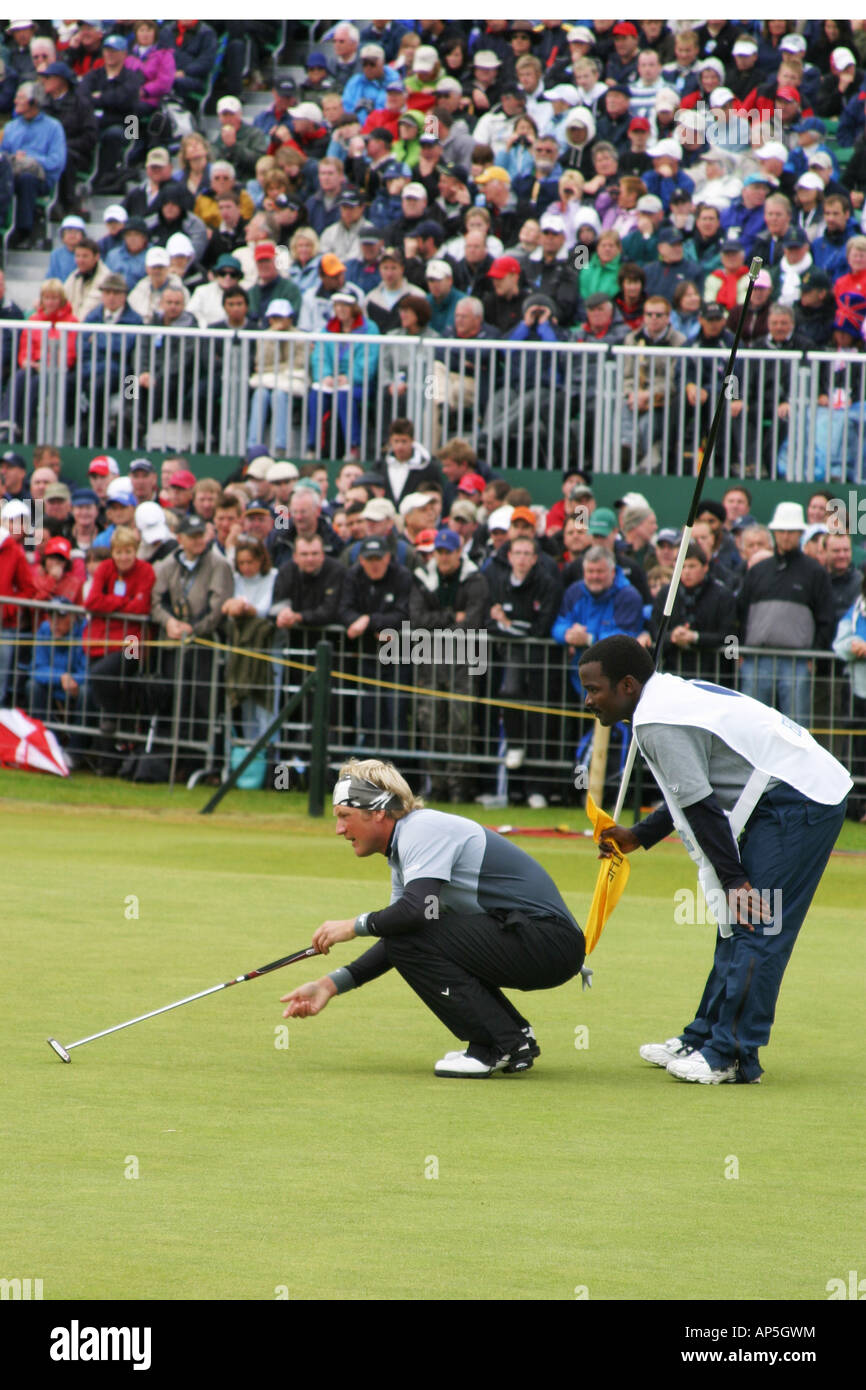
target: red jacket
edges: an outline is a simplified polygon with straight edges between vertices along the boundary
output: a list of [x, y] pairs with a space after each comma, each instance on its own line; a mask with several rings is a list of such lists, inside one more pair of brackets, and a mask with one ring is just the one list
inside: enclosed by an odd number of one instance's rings
[[[0, 594], [12, 596], [18, 595], [25, 598], [35, 598], [35, 588], [31, 574], [31, 569], [22, 547], [4, 528], [0, 527]], [[2, 628], [6, 630], [15, 629], [18, 625], [18, 617], [21, 610], [15, 605], [9, 604], [2, 607]]]
[[[37, 366], [41, 359], [44, 333], [37, 331], [25, 329], [21, 332], [19, 341], [18, 362], [19, 368], [28, 365]], [[47, 335], [48, 339], [60, 337], [56, 327], [57, 322], [78, 322], [68, 302], [55, 317], [49, 317], [40, 309], [35, 310], [28, 321], [32, 323], [50, 323], [52, 326]], [[71, 367], [75, 364], [76, 350], [76, 335], [67, 334], [67, 367]]]
[[[126, 636], [143, 636], [143, 624], [119, 621], [120, 615], [150, 615], [151, 594], [156, 578], [152, 565], [137, 559], [131, 571], [121, 579], [113, 558], [107, 558], [97, 567], [84, 606], [96, 616], [90, 620], [83, 635], [83, 646], [91, 659], [103, 656], [108, 650], [122, 647]], [[115, 585], [123, 585], [123, 593], [115, 592]]]
[[726, 271], [721, 267], [711, 272], [707, 278], [705, 289], [708, 299], [714, 286], [719, 286], [715, 295], [715, 300], [730, 312], [740, 301], [738, 297], [739, 282], [749, 274], [749, 266], [745, 264], [733, 271]]

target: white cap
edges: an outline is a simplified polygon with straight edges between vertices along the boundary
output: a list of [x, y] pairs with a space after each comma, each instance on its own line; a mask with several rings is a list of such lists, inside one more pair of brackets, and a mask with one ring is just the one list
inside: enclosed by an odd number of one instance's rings
[[425, 270], [425, 277], [429, 280], [439, 280], [454, 276], [451, 265], [441, 259], [433, 259], [427, 263]]
[[819, 191], [823, 191], [824, 187], [824, 180], [818, 175], [807, 171], [797, 179], [795, 186]]
[[772, 531], [776, 530], [801, 531], [806, 531], [806, 524], [802, 505], [794, 502], [782, 502], [777, 504], [771, 521], [768, 528]]
[[698, 64], [698, 68], [701, 72], [708, 68], [713, 70], [723, 80], [725, 76], [725, 71], [724, 66], [720, 60], [714, 57], [707, 57]]
[[713, 109], [723, 106], [735, 99], [735, 94], [728, 88], [724, 86], [720, 86], [711, 93], [709, 99], [709, 107]]
[[193, 245], [189, 237], [182, 233], [174, 233], [168, 239], [166, 243], [165, 249], [170, 257], [182, 255], [186, 257], [193, 257], [195, 253]]
[[664, 205], [661, 199], [657, 195], [651, 194], [644, 194], [637, 200], [636, 207], [636, 211], [656, 214], [664, 211]]
[[169, 255], [165, 247], [156, 246], [148, 249], [145, 256], [145, 267], [158, 266], [163, 266], [168, 267], [170, 263]]
[[566, 102], [569, 106], [574, 107], [581, 103], [581, 95], [575, 86], [563, 83], [559, 83], [542, 94], [545, 99], [549, 101], [560, 100]]
[[294, 317], [290, 303], [287, 299], [278, 298], [270, 301], [265, 312], [265, 318], [269, 318], [278, 316], [283, 317]]
[[564, 220], [560, 214], [552, 211], [546, 211], [542, 216], [539, 223], [541, 231], [548, 231], [560, 234], [564, 234], [566, 229]]
[[433, 72], [439, 61], [439, 57], [437, 51], [434, 47], [427, 45], [420, 45], [415, 52], [413, 63], [413, 71], [420, 71]]
[[246, 470], [246, 477], [261, 481], [267, 480], [268, 471], [274, 466], [274, 460], [270, 457], [265, 455], [261, 455], [251, 462]]
[[94, 464], [106, 464], [109, 472], [113, 477], [117, 477], [120, 472], [118, 461], [113, 456], [107, 455], [100, 455], [91, 459], [88, 466], [89, 470]]
[[434, 91], [436, 94], [449, 93], [462, 93], [462, 89], [461, 85], [456, 79], [449, 76], [442, 76], [437, 79]]
[[830, 57], [831, 62], [837, 71], [841, 71], [850, 66], [856, 66], [856, 59], [853, 53], [849, 48], [843, 46], [832, 50]]
[[642, 494], [636, 491], [629, 491], [623, 495], [621, 500], [626, 508], [633, 507], [639, 507], [650, 508], [649, 500]]
[[361, 514], [362, 519], [377, 521], [396, 520], [397, 513], [393, 503], [388, 498], [373, 498], [366, 503]]
[[72, 228], [87, 232], [86, 224], [80, 216], [76, 215], [66, 215], [59, 226], [61, 231]]
[[167, 523], [163, 509], [157, 502], [151, 501], [141, 502], [136, 508], [134, 520], [136, 527], [140, 533], [143, 541], [148, 544], [171, 538], [172, 533]]
[[757, 159], [776, 159], [785, 162], [788, 157], [788, 150], [781, 142], [768, 142], [759, 148], [756, 153]]
[[680, 101], [679, 96], [674, 89], [663, 87], [656, 94], [654, 101], [654, 106], [657, 111], [664, 109], [675, 110], [679, 107]]
[[223, 113], [240, 114], [242, 110], [242, 106], [240, 101], [236, 96], [227, 95], [219, 99], [216, 109], [218, 115]]
[[583, 25], [573, 25], [568, 30], [568, 43], [581, 42], [586, 43], [591, 45], [595, 43], [595, 37], [593, 31]]
[[106, 497], [110, 499], [119, 495], [126, 496], [132, 492], [132, 485], [131, 478], [127, 476], [116, 476], [108, 485]]
[[427, 198], [427, 191], [423, 184], [413, 181], [406, 185], [402, 190], [401, 197]]
[[817, 167], [832, 170], [833, 166], [832, 158], [828, 152], [821, 150], [817, 150], [808, 156], [808, 163], [809, 167]]
[[405, 517], [410, 511], [422, 508], [428, 506], [432, 501], [436, 500], [436, 494], [432, 493], [425, 493], [413, 492], [402, 499], [399, 506], [400, 517]]
[[671, 138], [667, 138], [658, 142], [647, 150], [648, 156], [653, 159], [658, 158], [670, 158], [681, 161], [683, 157], [683, 151], [681, 146], [677, 140]]
[[125, 208], [119, 204], [111, 204], [105, 210], [103, 216], [103, 222], [106, 223], [113, 220], [123, 223], [128, 222], [128, 214]]
[[499, 530], [507, 531], [510, 529], [511, 519], [514, 509], [512, 506], [506, 505], [494, 510], [490, 515], [487, 523], [488, 531]]
[[801, 539], [801, 549], [818, 535], [826, 535], [830, 534], [829, 529], [824, 523], [814, 523], [806, 527]]
[[270, 465], [267, 471], [266, 480], [270, 483], [276, 483], [297, 480], [300, 475], [297, 466], [289, 460], [278, 460]]
[[501, 66], [501, 60], [496, 53], [490, 50], [482, 50], [475, 53], [472, 59], [472, 65], [477, 67], [492, 68]]
[[20, 517], [29, 517], [30, 511], [28, 504], [19, 500], [10, 500], [4, 505], [0, 514], [0, 519], [4, 522]]
[[594, 207], [579, 207], [574, 214], [573, 222], [575, 233], [581, 225], [589, 225], [593, 227], [597, 235], [601, 235], [601, 222], [598, 214]]
[[733, 47], [732, 52], [732, 56], [750, 56], [758, 52], [758, 44], [756, 39], [744, 35], [737, 39]]
[[292, 109], [292, 120], [303, 119], [319, 124], [322, 120], [322, 113], [320, 107], [313, 102], [309, 101], [305, 101], [300, 103]]
[[805, 38], [801, 35], [797, 33], [789, 33], [784, 36], [779, 45], [781, 51], [801, 54], [805, 52], [807, 48], [807, 43]]
[[360, 56], [361, 60], [368, 58], [375, 60], [385, 61], [385, 51], [380, 44], [372, 43], [367, 43], [362, 46], [360, 50]]

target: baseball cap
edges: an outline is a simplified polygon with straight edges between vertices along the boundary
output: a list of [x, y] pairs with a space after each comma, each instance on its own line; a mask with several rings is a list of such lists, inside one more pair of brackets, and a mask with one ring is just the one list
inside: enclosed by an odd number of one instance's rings
[[790, 33], [783, 36], [779, 45], [781, 51], [801, 54], [805, 52], [807, 48], [807, 43], [805, 38], [799, 33]]
[[608, 508], [597, 508], [591, 513], [587, 527], [589, 535], [607, 536], [617, 529], [617, 518], [615, 512]]
[[380, 176], [386, 182], [392, 179], [400, 177], [410, 178], [411, 174], [410, 167], [395, 159], [391, 159], [384, 162], [379, 170]]
[[757, 41], [747, 36], [743, 36], [736, 41], [731, 52], [733, 56], [751, 56], [757, 52], [758, 48]]
[[321, 122], [322, 116], [321, 109], [315, 102], [309, 101], [305, 101], [298, 104], [292, 111], [292, 116], [293, 120], [302, 119], [318, 124]]
[[443, 260], [435, 259], [427, 263], [425, 270], [425, 276], [427, 280], [441, 280], [453, 276], [453, 271], [450, 265]]
[[367, 502], [361, 513], [362, 519], [377, 521], [394, 520], [397, 515], [396, 509], [389, 499], [376, 497]]
[[404, 198], [427, 198], [427, 191], [423, 184], [415, 181], [412, 181], [403, 188], [401, 196]]
[[522, 521], [535, 527], [537, 523], [537, 518], [534, 512], [528, 507], [517, 507], [512, 510], [511, 519], [511, 525], [516, 521]]
[[297, 83], [290, 77], [286, 76], [281, 78], [274, 83], [274, 89], [278, 95], [288, 97], [294, 95], [297, 90]]
[[190, 470], [182, 469], [172, 474], [168, 481], [169, 487], [175, 487], [183, 489], [192, 489], [195, 485], [196, 479], [194, 474]]
[[483, 476], [476, 472], [469, 472], [462, 477], [458, 485], [458, 492], [466, 494], [473, 494], [480, 495], [484, 490], [486, 486], [486, 482]]
[[245, 475], [246, 478], [251, 478], [255, 480], [266, 480], [269, 470], [273, 467], [274, 461], [267, 453], [257, 455], [255, 459], [249, 462]]
[[830, 57], [831, 61], [837, 71], [841, 71], [850, 66], [856, 66], [856, 58], [852, 51], [847, 47], [842, 46], [832, 50]]
[[545, 91], [542, 95], [545, 100], [552, 101], [560, 100], [572, 107], [579, 105], [582, 98], [576, 87], [570, 84], [560, 83]]
[[801, 292], [812, 290], [828, 290], [832, 288], [832, 281], [828, 274], [817, 266], [812, 266], [800, 279]]
[[154, 147], [147, 152], [145, 163], [146, 166], [160, 166], [164, 167], [171, 165], [171, 158], [168, 150], [164, 147]]
[[306, 69], [315, 68], [321, 68], [327, 70], [328, 66], [327, 60], [325, 56], [322, 52], [317, 50], [311, 53], [307, 58], [305, 64]]
[[790, 101], [800, 105], [800, 94], [797, 88], [789, 86], [786, 86], [777, 88], [776, 101]]
[[439, 61], [439, 56], [435, 47], [428, 45], [420, 45], [415, 51], [413, 63], [413, 71], [433, 72]]
[[821, 191], [824, 189], [824, 182], [818, 174], [807, 172], [797, 179], [795, 187], [797, 187]]
[[70, 560], [71, 549], [71, 545], [69, 540], [63, 537], [55, 537], [48, 541], [43, 547], [42, 551], [43, 557], [58, 556], [66, 560]]
[[658, 244], [675, 245], [682, 245], [684, 240], [682, 233], [678, 229], [671, 227], [666, 227], [661, 230], [658, 235]]
[[85, 505], [99, 505], [99, 499], [96, 493], [90, 488], [79, 488], [72, 492], [71, 500], [73, 508]]
[[[119, 505], [127, 507], [135, 507], [137, 504], [137, 499], [132, 491], [119, 488], [115, 492], [110, 491], [105, 503], [107, 508], [112, 506]], [[49, 488], [46, 494], [46, 499], [52, 489]]]
[[455, 78], [443, 75], [437, 81], [434, 90], [435, 94], [462, 94], [462, 89], [461, 85]]
[[758, 159], [776, 159], [784, 161], [788, 158], [788, 151], [784, 144], [780, 142], [768, 142], [760, 147], [755, 154]]
[[818, 117], [814, 116], [803, 118], [793, 126], [793, 130], [797, 133], [815, 133], [821, 135], [825, 135], [827, 130], [825, 122]]
[[808, 238], [805, 232], [802, 228], [795, 226], [791, 226], [783, 238], [783, 245], [786, 247], [803, 247], [809, 244]]
[[362, 205], [362, 199], [357, 189], [347, 188], [337, 197], [337, 205], [342, 206], [357, 207]]
[[214, 269], [216, 273], [226, 269], [235, 271], [242, 274], [242, 267], [240, 261], [232, 255], [227, 253], [222, 253], [218, 258], [215, 264]]
[[683, 157], [683, 151], [682, 147], [677, 140], [671, 138], [662, 140], [647, 149], [647, 154], [651, 159], [662, 158], [669, 158], [681, 161]]
[[30, 509], [28, 504], [19, 500], [11, 500], [3, 505], [0, 515], [0, 519], [5, 522], [21, 517], [25, 518], [29, 518], [30, 514]]
[[520, 263], [512, 256], [502, 256], [494, 259], [488, 271], [488, 277], [494, 279], [498, 279], [512, 273], [520, 274], [521, 268]]
[[557, 234], [563, 234], [566, 230], [564, 220], [560, 214], [554, 212], [547, 211], [542, 216], [539, 224], [542, 232], [547, 231]]
[[488, 531], [500, 530], [507, 531], [510, 527], [513, 511], [513, 507], [506, 505], [496, 509], [490, 514], [488, 521]]
[[726, 319], [727, 315], [725, 308], [719, 302], [708, 302], [702, 304], [699, 311], [699, 316], [710, 321]]
[[294, 317], [291, 305], [287, 299], [274, 299], [269, 304], [265, 312], [265, 318], [278, 317]]
[[614, 25], [612, 32], [614, 37], [623, 36], [627, 36], [637, 38], [638, 34], [637, 28], [633, 23], [626, 21], [620, 21]]
[[479, 50], [473, 57], [472, 62], [474, 67], [492, 68], [501, 66], [501, 60], [496, 53], [490, 50]]
[[644, 131], [649, 132], [651, 128], [649, 120], [644, 117], [634, 117], [630, 122], [628, 128], [628, 132]]
[[44, 499], [47, 501], [56, 500], [71, 501], [71, 494], [67, 485], [63, 483], [57, 482], [48, 486], [44, 494]]
[[124, 236], [131, 231], [137, 232], [147, 236], [149, 235], [149, 230], [145, 219], [137, 217], [127, 219], [122, 231]]
[[113, 34], [107, 36], [102, 43], [102, 47], [117, 51], [127, 52], [127, 42], [121, 35]]
[[170, 258], [176, 256], [193, 257], [195, 253], [192, 241], [183, 233], [174, 233], [168, 238], [165, 248]]
[[354, 304], [359, 304], [359, 296], [357, 291], [350, 286], [346, 286], [331, 295], [331, 304], [341, 303]]
[[[413, 492], [402, 498], [399, 505], [399, 512], [401, 517], [405, 517], [411, 511], [429, 506], [431, 501], [435, 500], [435, 494], [427, 493]], [[376, 480], [381, 484], [381, 477]]]
[[604, 304], [612, 302], [612, 298], [611, 294], [601, 291], [590, 294], [585, 301], [585, 308], [590, 309], [599, 307]]
[[569, 44], [579, 42], [590, 44], [595, 44], [595, 36], [592, 30], [584, 25], [574, 25], [568, 29], [568, 40]]
[[125, 224], [128, 220], [128, 214], [125, 208], [119, 204], [111, 204], [104, 210], [102, 222], [117, 221]]
[[178, 528], [178, 534], [183, 535], [200, 536], [206, 534], [207, 524], [205, 520], [193, 512], [183, 517]]
[[724, 254], [727, 252], [736, 252], [744, 250], [741, 240], [736, 235], [727, 235], [721, 242], [719, 248], [720, 254]]
[[155, 246], [149, 248], [145, 256], [145, 267], [161, 266], [168, 267], [170, 263], [169, 255], [165, 247], [159, 246]]
[[448, 527], [444, 527], [435, 533], [434, 549], [443, 549], [452, 553], [458, 551], [462, 548], [462, 542], [460, 536], [454, 531]]
[[420, 239], [433, 238], [440, 246], [444, 238], [444, 231], [442, 224], [432, 219], [427, 219], [418, 223], [414, 230], [414, 235]]
[[138, 504], [135, 513], [135, 524], [141, 535], [142, 539], [147, 545], [159, 540], [168, 539], [172, 534], [167, 522], [163, 508], [157, 503], [153, 501], [148, 501]]
[[769, 273], [766, 269], [762, 269], [759, 273], [754, 284], [756, 289], [772, 289], [772, 280]]
[[678, 545], [681, 538], [680, 532], [673, 528], [662, 528], [658, 533], [655, 540], [656, 545], [663, 544]]
[[359, 551], [360, 558], [382, 558], [390, 555], [390, 551], [386, 541], [383, 537], [375, 536], [365, 538], [362, 542]]
[[636, 211], [650, 213], [654, 214], [664, 212], [664, 206], [662, 200], [656, 195], [652, 194], [644, 194], [638, 200], [636, 204]]
[[135, 472], [146, 473], [154, 473], [155, 469], [153, 464], [148, 458], [140, 457], [132, 461], [129, 466], [130, 475]]
[[385, 61], [385, 52], [381, 45], [374, 43], [366, 43], [360, 47], [360, 57], [362, 61], [366, 58]]
[[359, 242], [363, 244], [371, 244], [377, 242], [382, 239], [383, 233], [373, 223], [362, 223], [359, 228], [357, 234]]
[[27, 464], [23, 457], [13, 450], [7, 450], [0, 458], [0, 462], [7, 467], [12, 466], [26, 471]]
[[263, 241], [255, 244], [254, 255], [254, 261], [265, 260], [276, 260], [276, 248], [273, 242], [267, 241]]
[[87, 471], [98, 476], [118, 476], [120, 471], [117, 461], [113, 456], [105, 455], [101, 455], [93, 458]]
[[744, 186], [752, 186], [757, 185], [772, 186], [776, 185], [777, 181], [769, 175], [758, 172], [754, 172], [747, 175], [744, 181]]
[[238, 97], [227, 95], [218, 100], [216, 108], [217, 115], [227, 112], [234, 114], [239, 114], [242, 110], [242, 105]]
[[[829, 535], [829, 528], [823, 523], [814, 523], [807, 526], [802, 535], [801, 542], [801, 549], [818, 535]], [[47, 553], [47, 547], [44, 553]]]
[[86, 224], [81, 217], [73, 214], [65, 216], [60, 225], [60, 230], [71, 229], [77, 229], [86, 232]]
[[435, 542], [437, 533], [434, 528], [426, 528], [419, 533], [416, 538], [414, 543], [414, 547], [416, 551], [426, 554], [432, 553], [435, 547]]
[[710, 94], [709, 105], [711, 109], [716, 109], [721, 107], [734, 100], [735, 96], [731, 89], [725, 86], [720, 86]]
[[833, 166], [832, 158], [828, 152], [818, 149], [808, 155], [808, 164], [809, 168], [818, 167], [827, 170], [832, 170]]
[[342, 273], [345, 271], [345, 264], [333, 253], [326, 253], [322, 258], [320, 264], [320, 269], [322, 274], [333, 277]]
[[295, 464], [287, 460], [279, 460], [271, 464], [266, 473], [266, 480], [270, 483], [277, 483], [295, 480], [299, 478], [299, 470]]

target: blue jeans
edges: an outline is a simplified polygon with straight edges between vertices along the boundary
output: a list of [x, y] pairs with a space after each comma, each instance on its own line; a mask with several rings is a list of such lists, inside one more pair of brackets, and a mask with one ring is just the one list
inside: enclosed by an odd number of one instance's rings
[[753, 887], [766, 893], [775, 917], [769, 926], [755, 926], [754, 931], [735, 924], [731, 938], [717, 937], [714, 961], [695, 1018], [681, 1034], [683, 1042], [700, 1051], [714, 1070], [737, 1064], [741, 1081], [755, 1081], [762, 1073], [757, 1053], [769, 1040], [782, 979], [799, 932], [843, 822], [847, 802], [828, 807], [810, 800], [783, 782], [762, 797], [740, 840], [741, 861]]
[[248, 448], [265, 443], [265, 434], [270, 413], [273, 412], [272, 435], [272, 448], [281, 455], [288, 449], [288, 429], [291, 398], [286, 392], [259, 387], [255, 389], [252, 398], [249, 418], [247, 442]]
[[[319, 387], [312, 388], [309, 394], [308, 447], [313, 450], [319, 443], [319, 402], [321, 398], [322, 427], [327, 439], [331, 426], [328, 416], [336, 409], [341, 428], [345, 447], [358, 447], [360, 443], [361, 419], [361, 404], [363, 397], [363, 389], [360, 385], [351, 387], [341, 387], [335, 390]], [[347, 423], [351, 417], [351, 428]]]
[[742, 660], [740, 686], [742, 692], [779, 711], [795, 722], [808, 728], [811, 716], [811, 676], [807, 659], [800, 657], [746, 655]]

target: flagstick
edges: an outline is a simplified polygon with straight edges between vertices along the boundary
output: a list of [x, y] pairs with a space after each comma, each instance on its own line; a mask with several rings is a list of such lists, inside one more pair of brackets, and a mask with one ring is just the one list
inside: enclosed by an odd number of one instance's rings
[[[706, 449], [698, 471], [694, 492], [682, 536], [675, 566], [665, 603], [662, 619], [653, 654], [656, 671], [660, 669], [664, 641], [678, 590], [683, 566], [699, 506], [704, 483], [709, 473], [709, 465], [714, 451], [726, 395], [725, 388], [731, 379], [749, 304], [755, 282], [762, 267], [762, 260], [756, 257], [751, 262], [748, 274], [749, 282], [725, 375], [708, 436]], [[636, 756], [636, 739], [633, 731], [613, 816], [615, 823], [619, 822]]]

